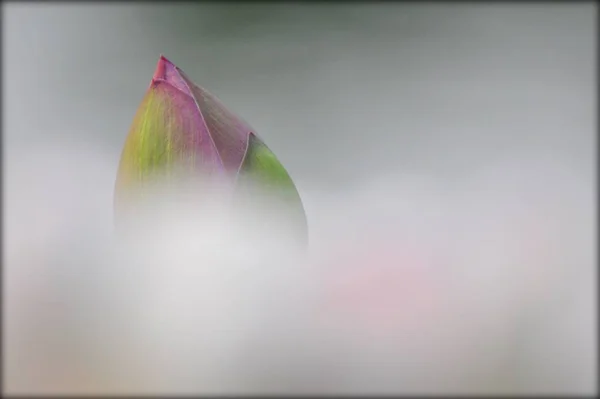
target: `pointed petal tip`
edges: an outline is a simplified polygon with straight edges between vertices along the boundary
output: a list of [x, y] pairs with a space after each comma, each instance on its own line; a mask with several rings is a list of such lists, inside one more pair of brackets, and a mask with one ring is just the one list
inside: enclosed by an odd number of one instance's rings
[[161, 53], [159, 56], [159, 63], [165, 63], [169, 64], [174, 65], [165, 55]]
[[156, 68], [151, 81], [151, 85], [158, 80], [166, 80], [167, 76], [167, 72], [166, 70], [168, 66], [175, 68], [175, 65], [167, 58], [161, 53], [158, 60]]
[[152, 83], [156, 80], [164, 79], [165, 77], [166, 62], [168, 62], [168, 60], [161, 54], [157, 63], [155, 71], [152, 77]]

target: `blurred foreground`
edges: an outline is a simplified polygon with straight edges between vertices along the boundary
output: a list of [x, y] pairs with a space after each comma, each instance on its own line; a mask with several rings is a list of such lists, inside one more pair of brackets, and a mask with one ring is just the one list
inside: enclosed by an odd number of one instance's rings
[[593, 393], [595, 384], [594, 213], [592, 185], [564, 165], [540, 157], [512, 158], [449, 183], [414, 175], [383, 174], [345, 191], [321, 191], [298, 183], [309, 218], [310, 250], [302, 254], [286, 242], [283, 231], [259, 229], [247, 221], [240, 225], [226, 217], [218, 198], [208, 198], [202, 207], [195, 203], [162, 201], [129, 233], [118, 236], [113, 233], [111, 201], [114, 167], [112, 158], [92, 147], [76, 142], [54, 147], [48, 143], [7, 154], [4, 203], [5, 327], [5, 383], [7, 393], [77, 393], [86, 394], [143, 393], [306, 393], [424, 393]]

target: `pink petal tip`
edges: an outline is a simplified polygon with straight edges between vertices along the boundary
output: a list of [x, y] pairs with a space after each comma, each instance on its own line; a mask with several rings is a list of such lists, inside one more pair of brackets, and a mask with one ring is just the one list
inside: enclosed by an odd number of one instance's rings
[[166, 72], [167, 66], [175, 67], [173, 66], [175, 65], [162, 54], [160, 54], [158, 62], [154, 73], [151, 82], [151, 84], [158, 80], [166, 80]]

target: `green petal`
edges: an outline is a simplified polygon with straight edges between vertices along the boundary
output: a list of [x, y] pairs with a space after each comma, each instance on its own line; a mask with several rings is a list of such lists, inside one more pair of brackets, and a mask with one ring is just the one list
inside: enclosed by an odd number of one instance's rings
[[258, 191], [265, 194], [271, 199], [275, 199], [284, 206], [285, 214], [276, 213], [278, 218], [285, 217], [298, 232], [303, 241], [307, 242], [307, 223], [304, 208], [299, 194], [289, 174], [271, 150], [254, 133], [249, 134], [248, 147], [238, 175], [238, 190], [250, 190], [254, 193]]

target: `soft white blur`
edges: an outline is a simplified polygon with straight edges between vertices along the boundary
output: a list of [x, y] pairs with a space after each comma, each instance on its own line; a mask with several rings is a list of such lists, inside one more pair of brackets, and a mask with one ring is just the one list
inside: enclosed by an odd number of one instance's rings
[[118, 236], [113, 230], [110, 200], [114, 167], [103, 153], [83, 144], [57, 147], [46, 145], [8, 154], [5, 181], [5, 380], [8, 392], [51, 393], [325, 393], [521, 393], [592, 392], [594, 381], [594, 287], [592, 187], [564, 166], [545, 158], [512, 159], [449, 184], [420, 176], [383, 174], [346, 192], [303, 190], [309, 219], [311, 246], [303, 255], [285, 241], [285, 231], [259, 231], [230, 219], [216, 196], [202, 206], [181, 200], [158, 201], [136, 228]]
[[[2, 5], [3, 95], [3, 382], [7, 393], [156, 394], [198, 393], [517, 394], [594, 394], [596, 366], [594, 183], [596, 115], [596, 4], [579, 2], [559, 4], [391, 3], [337, 4], [56, 3], [14, 2]], [[119, 154], [134, 114], [162, 52], [239, 115], [248, 120], [291, 173], [305, 203], [311, 241], [307, 253], [299, 253], [279, 228], [268, 231], [229, 218], [218, 196], [190, 203], [188, 195], [160, 198], [134, 229], [118, 235], [113, 229], [112, 200]]]

